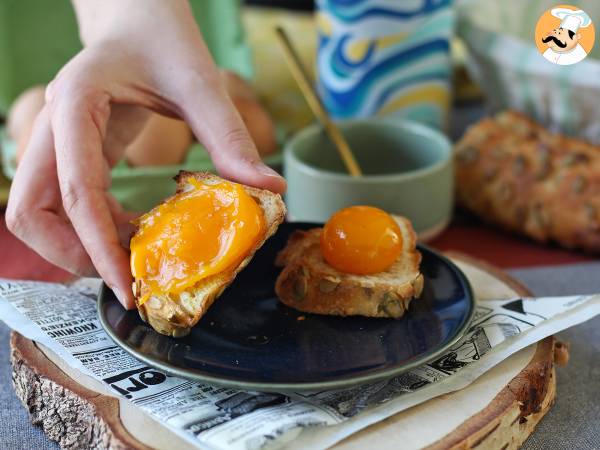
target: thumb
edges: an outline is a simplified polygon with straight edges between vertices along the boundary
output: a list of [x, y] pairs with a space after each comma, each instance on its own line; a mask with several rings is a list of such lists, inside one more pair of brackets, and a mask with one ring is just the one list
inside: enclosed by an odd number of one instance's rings
[[206, 148], [219, 174], [230, 180], [280, 193], [284, 192], [286, 188], [286, 182], [279, 174], [263, 163], [246, 127], [222, 84], [220, 77], [216, 77], [216, 81], [212, 85], [204, 83], [204, 89], [193, 89], [184, 96], [182, 108], [184, 117], [196, 137]]

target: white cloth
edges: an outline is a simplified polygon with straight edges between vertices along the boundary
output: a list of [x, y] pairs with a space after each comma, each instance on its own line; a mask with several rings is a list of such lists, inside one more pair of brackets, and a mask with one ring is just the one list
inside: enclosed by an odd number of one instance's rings
[[549, 48], [543, 53], [544, 58], [545, 58], [549, 61], [559, 65], [569, 65], [577, 63], [583, 60], [587, 55], [587, 54], [583, 47], [578, 43], [577, 46], [571, 50], [567, 52], [555, 52], [553, 49]]

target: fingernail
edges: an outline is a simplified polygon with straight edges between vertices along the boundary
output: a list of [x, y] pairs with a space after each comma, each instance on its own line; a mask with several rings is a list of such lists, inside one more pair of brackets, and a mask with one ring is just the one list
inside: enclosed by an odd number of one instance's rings
[[126, 298], [121, 291], [117, 288], [113, 287], [114, 288], [111, 288], [114, 294], [120, 303], [124, 306], [126, 306], [127, 303], [127, 299]]
[[256, 162], [258, 163], [254, 163], [255, 168], [262, 174], [266, 176], [281, 178], [281, 175], [276, 171], [270, 167], [260, 162]]

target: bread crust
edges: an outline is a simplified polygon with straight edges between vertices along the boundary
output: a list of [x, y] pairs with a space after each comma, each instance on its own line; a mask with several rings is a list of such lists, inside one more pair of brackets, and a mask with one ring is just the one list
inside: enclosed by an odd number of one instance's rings
[[600, 252], [600, 148], [584, 141], [552, 133], [522, 114], [509, 111], [490, 118], [486, 118], [469, 128], [455, 148], [457, 191], [457, 201], [463, 207], [471, 211], [486, 221], [543, 243], [556, 242], [569, 249], [581, 249], [595, 253]]
[[346, 316], [359, 315], [371, 317], [400, 318], [407, 311], [412, 300], [420, 296], [423, 288], [424, 279], [419, 270], [421, 255], [416, 249], [416, 235], [409, 221], [403, 218], [395, 217], [403, 232], [403, 253], [397, 262], [385, 272], [363, 276], [342, 273], [327, 264], [323, 259], [320, 248], [320, 240], [321, 228], [294, 232], [290, 237], [286, 246], [279, 254], [275, 264], [284, 268], [277, 279], [275, 289], [280, 300], [288, 306], [304, 312], [320, 314]]
[[[284, 221], [286, 213], [285, 205], [280, 195], [262, 189], [241, 185], [247, 193], [255, 199], [264, 212], [266, 225], [266, 232], [242, 261], [231, 272], [216, 274], [201, 280], [193, 286], [178, 295], [165, 295], [153, 293], [147, 301], [142, 304], [138, 301], [150, 291], [150, 287], [140, 279], [136, 279], [133, 284], [133, 289], [137, 307], [141, 318], [148, 323], [159, 333], [175, 337], [186, 336], [217, 298], [235, 278], [239, 272], [247, 266], [256, 252], [270, 236], [274, 234], [280, 224]], [[188, 179], [192, 178], [196, 180], [215, 184], [225, 180], [215, 175], [205, 172], [194, 172], [180, 171], [175, 178], [177, 185], [176, 194], [166, 201], [185, 191]]]

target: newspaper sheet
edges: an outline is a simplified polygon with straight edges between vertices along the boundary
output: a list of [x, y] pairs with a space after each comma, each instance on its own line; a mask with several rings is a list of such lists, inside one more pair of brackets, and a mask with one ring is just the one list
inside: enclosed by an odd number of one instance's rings
[[477, 305], [474, 319], [466, 335], [442, 357], [392, 379], [344, 390], [289, 394], [246, 392], [203, 384], [167, 375], [135, 359], [115, 344], [103, 330], [97, 317], [96, 298], [99, 281], [93, 280], [69, 286], [51, 283], [0, 280], [0, 319], [19, 333], [48, 347], [71, 366], [105, 383], [115, 395], [123, 397], [191, 443], [201, 448], [224, 449], [256, 449], [273, 448], [315, 449], [324, 448], [369, 425], [436, 396], [463, 388], [486, 371], [515, 352], [547, 336], [589, 319], [600, 313], [600, 295], [539, 298], [535, 299], [519, 298], [482, 302]]

